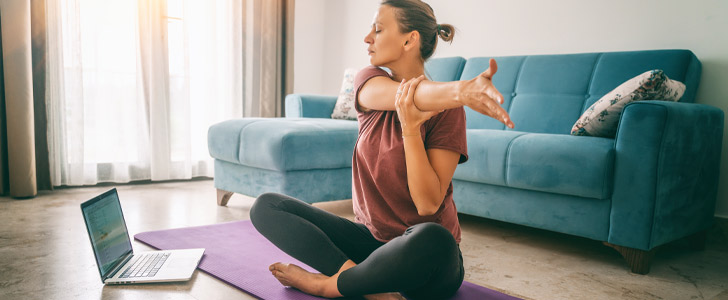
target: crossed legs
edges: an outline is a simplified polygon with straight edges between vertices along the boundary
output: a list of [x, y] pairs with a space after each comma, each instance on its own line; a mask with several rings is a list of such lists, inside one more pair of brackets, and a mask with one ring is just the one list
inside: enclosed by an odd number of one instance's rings
[[318, 270], [321, 274], [310, 273], [293, 264], [274, 263], [270, 268], [271, 272], [282, 284], [295, 287], [307, 293], [330, 298], [343, 296], [389, 296], [397, 295], [382, 293], [403, 292], [409, 297], [418, 299], [445, 298], [456, 292], [463, 280], [462, 256], [450, 232], [438, 224], [424, 223], [410, 227], [403, 235], [385, 243], [376, 240], [364, 225], [355, 223], [312, 206], [294, 198], [278, 194], [269, 193], [259, 196], [251, 210], [251, 219], [256, 229], [284, 252]]

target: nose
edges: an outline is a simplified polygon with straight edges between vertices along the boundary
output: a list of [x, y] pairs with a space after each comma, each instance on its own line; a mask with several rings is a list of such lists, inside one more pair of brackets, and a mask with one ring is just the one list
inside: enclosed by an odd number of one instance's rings
[[371, 44], [373, 43], [373, 39], [372, 34], [373, 32], [370, 31], [364, 38], [364, 42], [367, 44]]

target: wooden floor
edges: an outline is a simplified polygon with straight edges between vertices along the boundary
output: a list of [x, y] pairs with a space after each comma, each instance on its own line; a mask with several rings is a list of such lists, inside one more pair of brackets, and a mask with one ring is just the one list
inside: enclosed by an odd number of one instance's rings
[[[685, 243], [679, 242], [666, 246], [656, 253], [650, 273], [644, 276], [629, 273], [626, 264], [616, 251], [596, 241], [464, 215], [459, 215], [463, 231], [461, 247], [466, 269], [466, 280], [527, 299], [728, 299], [728, 227], [722, 219], [708, 234], [706, 250], [701, 251], [692, 250]], [[124, 286], [105, 286], [101, 284], [79, 206], [84, 201], [110, 188], [110, 186], [65, 189], [42, 193], [36, 198], [28, 200], [0, 199], [0, 299], [254, 299], [248, 295], [198, 270], [191, 281], [185, 283]], [[139, 232], [248, 219], [253, 199], [235, 194], [225, 208], [216, 205], [216, 192], [210, 180], [117, 186], [131, 236]], [[336, 201], [316, 205], [345, 217], [352, 218], [351, 201]], [[133, 241], [134, 250], [145, 250], [150, 248]]]

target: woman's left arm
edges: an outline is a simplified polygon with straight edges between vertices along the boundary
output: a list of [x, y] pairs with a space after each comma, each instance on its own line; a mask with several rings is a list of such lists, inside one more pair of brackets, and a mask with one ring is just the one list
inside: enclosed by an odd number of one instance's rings
[[460, 154], [454, 151], [441, 149], [431, 149], [425, 150], [424, 142], [420, 133], [420, 128], [423, 123], [440, 112], [428, 112], [420, 111], [414, 104], [414, 94], [417, 86], [424, 78], [423, 76], [401, 83], [396, 96], [395, 106], [402, 129], [402, 133], [407, 171], [407, 177], [410, 193], [419, 215], [424, 216], [436, 213], [443, 201], [460, 157]]

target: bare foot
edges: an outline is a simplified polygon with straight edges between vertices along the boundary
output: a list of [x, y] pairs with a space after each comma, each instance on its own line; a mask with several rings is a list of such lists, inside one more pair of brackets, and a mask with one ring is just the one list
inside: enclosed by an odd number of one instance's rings
[[365, 295], [364, 298], [368, 300], [407, 300], [401, 294], [397, 293], [381, 293], [383, 294], [379, 294]]
[[308, 294], [330, 298], [342, 297], [338, 294], [338, 290], [334, 291], [327, 287], [330, 283], [331, 278], [322, 274], [309, 272], [296, 265], [292, 264], [275, 263], [268, 267], [274, 277], [285, 286], [288, 286], [296, 288]]

